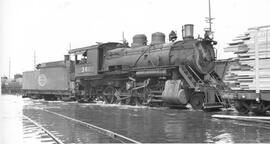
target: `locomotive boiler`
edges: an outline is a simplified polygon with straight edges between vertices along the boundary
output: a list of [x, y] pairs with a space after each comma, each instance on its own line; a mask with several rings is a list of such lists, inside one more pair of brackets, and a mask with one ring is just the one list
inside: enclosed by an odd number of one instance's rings
[[[130, 48], [123, 47], [108, 51], [105, 56], [105, 60], [103, 66], [104, 71], [109, 71], [124, 67], [137, 68], [145, 68], [165, 66], [179, 65], [183, 65], [187, 64], [191, 66], [197, 73], [202, 74], [207, 74], [213, 71], [215, 64], [215, 59], [214, 50], [211, 44], [211, 41], [192, 39], [194, 38], [188, 39], [186, 37], [184, 41], [180, 41], [169, 43], [165, 43], [165, 34], [157, 32], [152, 34], [152, 41], [150, 45], [145, 45], [142, 43], [136, 43]], [[142, 41], [147, 41], [145, 35], [135, 35], [133, 39], [142, 39]]]
[[[70, 50], [69, 53], [75, 55], [75, 63], [76, 95], [79, 99], [89, 101], [102, 100], [108, 103], [116, 103], [136, 105], [164, 105], [180, 107], [185, 106], [189, 103], [195, 109], [220, 108], [224, 106], [221, 98], [222, 92], [221, 82], [214, 70], [215, 64], [215, 57], [214, 46], [216, 43], [206, 34], [204, 38], [200, 38], [194, 39], [193, 34], [193, 25], [189, 24], [182, 27], [182, 32], [183, 40], [176, 41], [177, 35], [172, 31], [170, 35], [170, 43], [165, 43], [165, 35], [159, 32], [153, 33], [151, 43], [147, 45], [147, 37], [142, 34], [135, 35], [130, 48], [127, 43], [114, 43], [116, 42], [103, 43], [92, 46]], [[81, 56], [81, 60], [77, 59]]]

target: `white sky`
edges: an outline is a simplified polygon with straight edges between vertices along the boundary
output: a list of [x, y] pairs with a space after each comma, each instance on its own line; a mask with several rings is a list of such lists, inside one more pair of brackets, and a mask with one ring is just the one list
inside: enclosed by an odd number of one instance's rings
[[[34, 50], [36, 51], [37, 59], [37, 63], [60, 60], [62, 61], [69, 48], [70, 41], [72, 48], [76, 48], [91, 45], [97, 42], [120, 41], [122, 37], [123, 30], [126, 38], [131, 44], [132, 36], [139, 33], [143, 33], [147, 35], [149, 42], [151, 33], [159, 31], [168, 35], [171, 30], [177, 30], [179, 38], [181, 35], [181, 26], [190, 23], [195, 25], [195, 37], [199, 34], [203, 37], [203, 29], [209, 25], [205, 23], [205, 19], [208, 15], [208, 0], [0, 0], [0, 74], [8, 76], [8, 62], [11, 58], [11, 76], [17, 73], [33, 69], [33, 60]], [[215, 38], [218, 42], [218, 58], [227, 58], [232, 55], [223, 53], [223, 49], [230, 40], [238, 35], [243, 33], [250, 27], [266, 25], [270, 25], [270, 0], [212, 0], [212, 16], [215, 18], [213, 28], [215, 32]]]

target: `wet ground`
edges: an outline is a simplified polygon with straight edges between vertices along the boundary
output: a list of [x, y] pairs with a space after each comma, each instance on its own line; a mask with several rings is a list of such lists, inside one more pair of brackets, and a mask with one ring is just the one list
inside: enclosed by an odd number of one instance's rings
[[[188, 143], [186, 142], [198, 143], [269, 143], [270, 139], [269, 135], [270, 131], [270, 126], [265, 124], [238, 121], [236, 120], [227, 120], [211, 118], [211, 114], [215, 114], [218, 112], [208, 112], [189, 110], [185, 110], [162, 108], [151, 108], [147, 107], [115, 105], [93, 104], [84, 104], [73, 102], [63, 102], [57, 101], [51, 102], [40, 100], [22, 99], [21, 97], [5, 95], [0, 97], [0, 125], [1, 133], [0, 138], [0, 143], [56, 143], [49, 136], [26, 119], [24, 115], [30, 118], [48, 130], [65, 143], [117, 143], [122, 142], [107, 135], [88, 127], [80, 122], [86, 123], [100, 127], [119, 134], [139, 142], [146, 143]], [[233, 111], [223, 111], [218, 114], [231, 114], [236, 115], [237, 113]]]

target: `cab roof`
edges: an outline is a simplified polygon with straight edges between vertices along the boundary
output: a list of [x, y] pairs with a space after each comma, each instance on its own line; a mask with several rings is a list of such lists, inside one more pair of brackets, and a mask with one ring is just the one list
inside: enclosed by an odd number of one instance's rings
[[96, 45], [88, 46], [86, 47], [76, 48], [69, 51], [69, 54], [76, 54], [74, 55], [82, 54], [86, 51], [88, 50], [95, 49], [100, 49], [112, 47], [119, 47], [117, 48], [121, 47], [125, 47], [124, 46], [122, 43], [114, 42], [108, 42], [106, 43], [99, 43]]

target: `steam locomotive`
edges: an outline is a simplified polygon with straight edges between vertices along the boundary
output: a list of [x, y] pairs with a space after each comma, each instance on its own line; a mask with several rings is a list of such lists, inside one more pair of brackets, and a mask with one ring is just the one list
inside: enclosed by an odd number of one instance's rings
[[[182, 27], [182, 34], [183, 40], [177, 41], [177, 35], [173, 30], [169, 36], [170, 43], [165, 43], [165, 35], [159, 32], [153, 33], [151, 43], [147, 45], [147, 37], [143, 34], [138, 34], [133, 37], [133, 41], [130, 47], [126, 41], [122, 43], [113, 42], [101, 43], [87, 47], [79, 48], [70, 50], [68, 55], [65, 56], [65, 60], [61, 62], [61, 71], [58, 64], [42, 64], [38, 66], [40, 70], [35, 72], [35, 77], [31, 76], [31, 72], [25, 73], [26, 77], [34, 81], [36, 76], [38, 88], [29, 85], [30, 81], [24, 80], [25, 86], [23, 86], [26, 95], [42, 95], [59, 97], [63, 97], [63, 92], [67, 95], [71, 95], [81, 102], [103, 101], [110, 104], [115, 103], [134, 105], [164, 106], [183, 107], [189, 104], [195, 109], [211, 109], [222, 108], [225, 104], [221, 97], [225, 90], [222, 82], [214, 70], [216, 57], [215, 56], [214, 46], [216, 42], [210, 38], [208, 31], [203, 38], [194, 39], [193, 34], [193, 24], [187, 24]], [[65, 86], [56, 90], [49, 86], [60, 81], [61, 78], [61, 84]], [[52, 73], [59, 76], [52, 78]]]
[[[152, 34], [152, 39], [151, 44], [147, 45], [147, 37], [143, 34], [138, 34], [133, 37], [133, 42], [130, 47], [125, 43], [118, 43], [112, 42], [99, 44], [93, 46], [70, 50], [68, 53], [75, 56], [75, 70], [76, 96], [89, 101], [93, 101], [96, 99], [101, 99], [108, 103], [117, 103], [133, 105], [157, 105], [180, 106], [184, 106], [189, 103], [195, 109], [199, 109], [220, 108], [224, 106], [221, 96], [222, 92], [222, 83], [214, 71], [215, 63], [215, 53], [213, 45], [217, 43], [211, 39], [207, 32], [204, 38], [200, 38], [194, 39], [193, 34], [193, 25], [189, 24], [183, 26], [182, 33], [184, 40], [176, 41], [177, 36], [173, 31], [170, 35], [170, 42], [165, 44], [165, 34], [158, 32]], [[81, 60], [78, 60], [78, 56], [81, 56]]]

